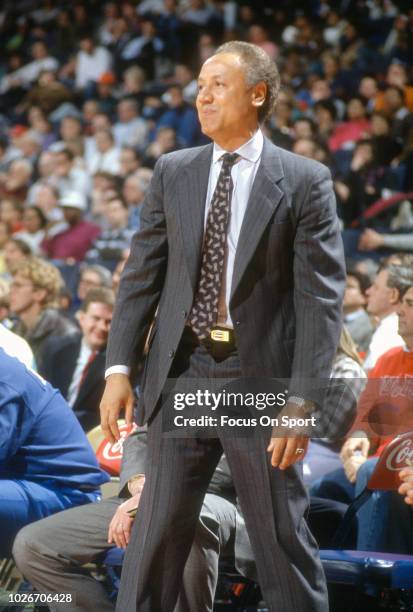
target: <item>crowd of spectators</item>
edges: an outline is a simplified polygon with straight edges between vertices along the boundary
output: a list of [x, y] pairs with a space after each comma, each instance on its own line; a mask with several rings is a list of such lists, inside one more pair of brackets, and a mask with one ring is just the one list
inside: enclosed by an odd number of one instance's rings
[[[282, 83], [276, 110], [262, 129], [275, 144], [327, 165], [331, 169], [348, 265], [343, 317], [350, 334], [342, 336], [332, 376], [358, 379], [354, 401], [347, 411], [355, 413], [366, 373], [387, 372], [380, 360], [389, 348], [399, 359], [407, 342], [399, 321], [412, 306], [413, 230], [413, 9], [409, 0], [319, 0], [288, 2], [247, 2], [192, 0], [155, 0], [104, 2], [97, 0], [3, 2], [0, 11], [0, 41], [4, 52], [0, 60], [0, 321], [30, 344], [38, 371], [59, 388], [86, 430], [98, 423], [99, 394], [103, 389], [104, 353], [116, 291], [132, 237], [140, 224], [140, 210], [157, 160], [164, 153], [209, 142], [201, 132], [195, 108], [198, 69], [223, 40], [240, 39], [260, 45], [278, 65]], [[354, 494], [357, 470], [378, 448], [345, 442], [340, 459], [341, 440], [320, 440], [309, 454], [310, 481], [319, 496], [335, 497], [318, 478], [339, 464], [346, 494], [334, 498], [347, 503]], [[413, 375], [410, 361], [390, 374], [401, 378]], [[80, 404], [91, 391], [87, 411]], [[67, 360], [64, 377], [57, 366]], [[318, 459], [323, 473], [313, 469]]]

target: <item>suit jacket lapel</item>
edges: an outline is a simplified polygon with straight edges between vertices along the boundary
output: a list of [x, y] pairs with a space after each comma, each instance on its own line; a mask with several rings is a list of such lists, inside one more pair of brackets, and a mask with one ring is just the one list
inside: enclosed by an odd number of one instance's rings
[[203, 240], [205, 207], [208, 186], [208, 182], [213, 148], [213, 144], [203, 147], [198, 155], [184, 167], [184, 172], [179, 176], [177, 188], [178, 196], [177, 201], [183, 247], [190, 280], [194, 292], [198, 280]]
[[266, 227], [279, 205], [284, 194], [282, 190], [278, 187], [277, 183], [284, 176], [281, 162], [276, 147], [265, 138], [260, 165], [257, 171], [245, 213], [237, 246], [231, 290], [231, 297], [233, 296], [241, 280], [247, 266], [256, 249]]
[[62, 374], [59, 376], [60, 384], [58, 384], [58, 378], [56, 378], [55, 385], [59, 387], [63, 396], [67, 397], [68, 392], [76, 366], [80, 351], [81, 345], [81, 338], [80, 334], [76, 342], [65, 347], [64, 352], [64, 364], [61, 363], [57, 364], [58, 372]]
[[97, 384], [102, 382], [104, 378], [104, 368], [106, 352], [104, 351], [98, 353], [90, 365], [83, 382], [80, 387], [74, 406], [74, 408], [80, 403], [84, 400], [84, 399]]

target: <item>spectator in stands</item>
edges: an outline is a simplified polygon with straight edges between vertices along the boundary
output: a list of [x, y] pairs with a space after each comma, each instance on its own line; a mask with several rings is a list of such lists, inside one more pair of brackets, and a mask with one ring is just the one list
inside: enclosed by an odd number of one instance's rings
[[7, 240], [5, 244], [3, 254], [5, 267], [7, 276], [14, 273], [14, 270], [17, 265], [26, 260], [32, 255], [30, 247], [27, 243], [17, 238], [12, 237]]
[[71, 102], [73, 97], [71, 91], [64, 85], [58, 81], [56, 72], [52, 70], [43, 70], [40, 73], [36, 83], [28, 92], [19, 105], [18, 110], [19, 113], [25, 112], [33, 105], [37, 106], [47, 115], [49, 114], [65, 102]]
[[392, 136], [401, 142], [405, 142], [413, 125], [413, 115], [407, 108], [405, 104], [405, 93], [400, 87], [393, 85], [386, 87], [384, 94], [384, 98], [383, 109], [385, 114], [389, 117], [392, 122]]
[[368, 371], [374, 367], [379, 357], [391, 348], [403, 345], [403, 340], [398, 333], [398, 321], [397, 312], [400, 295], [400, 274], [402, 267], [395, 265], [387, 265], [385, 262], [379, 269], [376, 277], [371, 285], [366, 291], [367, 299], [367, 311], [369, 315], [375, 318], [377, 322], [377, 326], [372, 336], [364, 364], [366, 371]]
[[18, 359], [9, 356], [0, 348], [1, 379], [0, 384], [0, 438], [2, 442], [0, 448], [0, 557], [10, 557], [13, 540], [19, 529], [27, 524], [61, 510], [99, 499], [99, 486], [109, 479], [99, 468], [93, 452], [75, 417], [59, 393], [33, 372], [28, 370]]
[[127, 205], [123, 199], [119, 196], [110, 200], [105, 204], [104, 215], [107, 222], [107, 228], [94, 242], [91, 249], [87, 253], [86, 258], [89, 263], [95, 261], [112, 268], [115, 266], [122, 257], [123, 252], [130, 247], [131, 238], [135, 231], [129, 227], [129, 210]]
[[94, 94], [94, 97], [98, 103], [101, 111], [111, 116], [115, 110], [117, 101], [114, 92], [116, 82], [116, 78], [113, 72], [104, 72], [96, 81], [96, 85]]
[[[411, 430], [413, 426], [411, 383], [411, 374], [413, 366], [413, 272], [411, 268], [400, 269], [399, 283], [401, 299], [398, 309], [399, 321], [399, 332], [405, 342], [405, 346], [392, 349], [381, 356], [369, 374], [369, 381], [359, 401], [358, 415], [350, 436], [342, 447], [341, 456], [347, 481], [346, 483], [342, 472], [333, 472], [314, 488], [313, 492], [322, 496], [337, 495], [340, 487], [350, 495], [358, 495], [364, 488], [378, 460], [370, 457], [380, 455], [385, 446], [395, 435]], [[400, 503], [397, 495], [377, 491], [359, 511], [358, 548], [362, 550], [377, 550], [410, 554], [413, 541], [412, 516]], [[350, 483], [356, 483], [355, 489]]]
[[317, 437], [313, 436], [308, 451], [304, 460], [304, 469], [303, 473], [305, 485], [310, 486], [315, 481], [336, 468], [341, 467], [339, 452], [345, 437], [355, 419], [359, 397], [365, 385], [366, 379], [356, 347], [347, 329], [344, 326], [341, 332], [340, 339], [330, 376], [330, 384], [327, 388], [323, 409], [324, 413], [329, 415], [328, 420], [324, 424], [322, 414], [318, 420], [318, 426]]
[[160, 156], [179, 148], [176, 138], [176, 133], [171, 127], [160, 127], [157, 131], [154, 141], [147, 147], [143, 161], [143, 165], [149, 168], [153, 168]]
[[104, 377], [107, 339], [111, 321], [115, 298], [113, 292], [106, 288], [96, 288], [88, 291], [77, 316], [80, 327], [80, 333], [75, 335], [52, 338], [48, 341], [43, 366], [43, 375], [55, 388], [59, 389], [78, 419], [84, 431], [88, 431], [100, 423], [99, 405], [103, 393], [105, 381]]
[[248, 42], [252, 43], [264, 49], [271, 59], [276, 60], [279, 52], [277, 45], [273, 42], [269, 36], [268, 32], [265, 27], [261, 24], [255, 24], [251, 25], [248, 31]]
[[347, 280], [343, 303], [344, 323], [357, 347], [360, 352], [365, 353], [369, 347], [374, 329], [370, 318], [366, 311], [367, 299], [366, 293], [371, 285], [370, 277], [354, 269], [349, 269], [347, 273]]
[[147, 190], [149, 186], [152, 174], [151, 172], [143, 172], [143, 168], [135, 173], [127, 177], [124, 183], [122, 194], [129, 210], [129, 226], [131, 229], [138, 230], [140, 226], [140, 207], [144, 199]]
[[77, 192], [85, 198], [89, 195], [91, 184], [89, 175], [82, 169], [75, 166], [75, 154], [69, 149], [63, 149], [55, 153], [55, 165], [54, 176], [57, 180], [57, 184], [60, 194], [63, 194], [71, 192]]
[[76, 192], [65, 192], [60, 199], [59, 204], [63, 211], [64, 218], [69, 227], [51, 237], [46, 237], [42, 242], [41, 247], [44, 253], [51, 259], [63, 260], [67, 263], [82, 262], [87, 252], [90, 248], [93, 242], [102, 231], [99, 226], [83, 219], [83, 215], [87, 208], [86, 200], [82, 193]]
[[70, 313], [75, 314], [79, 309], [87, 294], [91, 289], [106, 288], [111, 288], [112, 282], [111, 274], [109, 270], [101, 265], [97, 264], [93, 264], [81, 263], [79, 271], [79, 279], [73, 291], [74, 295], [70, 308]]
[[29, 184], [32, 174], [32, 164], [27, 160], [19, 157], [11, 162], [7, 173], [0, 175], [0, 198], [11, 198], [22, 204], [25, 200], [28, 192]]
[[123, 99], [118, 103], [117, 110], [117, 121], [114, 125], [113, 132], [117, 146], [121, 147], [126, 146], [143, 147], [145, 143], [147, 135], [147, 126], [145, 120], [138, 116], [138, 104], [131, 96]]
[[307, 138], [301, 138], [296, 140], [293, 146], [293, 152], [299, 155], [301, 155], [310, 159], [316, 159], [317, 146], [314, 140]]
[[372, 140], [364, 139], [358, 141], [354, 149], [349, 172], [341, 179], [335, 181], [335, 186], [339, 201], [340, 216], [343, 220], [346, 226], [350, 225], [355, 219], [359, 219], [364, 211], [381, 196], [382, 189], [388, 186], [383, 168], [379, 166]]
[[11, 233], [14, 233], [21, 230], [23, 228], [22, 221], [22, 208], [19, 202], [15, 200], [9, 199], [4, 199], [0, 201], [0, 221], [7, 224]]
[[341, 149], [352, 147], [359, 139], [368, 137], [370, 130], [370, 122], [367, 118], [366, 113], [366, 104], [362, 97], [354, 97], [349, 100], [346, 109], [346, 120], [336, 125], [329, 140], [329, 145], [330, 151], [334, 152]]
[[22, 88], [22, 92], [38, 79], [41, 72], [45, 70], [55, 71], [59, 68], [57, 60], [49, 55], [45, 42], [39, 40], [33, 43], [31, 50], [32, 61], [13, 72], [3, 77], [0, 83], [0, 93], [3, 94], [12, 89]]
[[35, 258], [31, 258], [18, 264], [14, 268], [10, 291], [10, 311], [19, 318], [14, 326], [13, 331], [27, 340], [33, 351], [39, 373], [42, 374], [43, 369], [45, 345], [49, 337], [76, 333], [77, 329], [76, 325], [66, 318], [59, 314], [55, 307], [60, 288], [63, 283], [62, 277], [56, 267], [45, 261]]
[[126, 146], [121, 149], [119, 161], [120, 165], [119, 175], [125, 178], [137, 171], [141, 166], [141, 157], [135, 148]]
[[52, 184], [55, 167], [55, 154], [49, 151], [43, 151], [40, 155], [37, 161], [37, 180], [32, 183], [29, 190], [27, 198], [28, 204], [40, 204], [36, 201], [37, 192], [40, 187], [45, 184]]
[[367, 111], [370, 112], [374, 111], [376, 107], [376, 98], [378, 94], [379, 90], [377, 81], [374, 77], [370, 76], [364, 76], [360, 81], [358, 90], [358, 94], [366, 101], [367, 107]]
[[204, 141], [201, 137], [201, 133], [199, 121], [194, 107], [184, 101], [182, 89], [179, 85], [174, 85], [169, 87], [164, 97], [167, 104], [167, 109], [160, 117], [157, 123], [157, 128], [169, 127], [175, 131], [178, 143], [182, 146], [187, 147], [194, 146]]
[[42, 210], [42, 209], [36, 206], [32, 206], [25, 209], [23, 215], [23, 228], [14, 234], [15, 238], [22, 240], [28, 244], [33, 255], [37, 256], [41, 255], [40, 245], [45, 236], [45, 230], [47, 223], [47, 219]]
[[93, 175], [97, 172], [109, 172], [113, 174], [119, 174], [120, 168], [120, 149], [115, 145], [114, 138], [110, 130], [99, 130], [94, 134], [95, 146], [95, 153], [91, 155], [88, 164], [88, 170], [91, 175]]
[[74, 155], [74, 166], [77, 168], [81, 167], [80, 159], [83, 155], [84, 147], [83, 128], [80, 115], [74, 107], [58, 114], [53, 120], [55, 121], [59, 121], [59, 133], [60, 139], [52, 149], [58, 153], [63, 150], [68, 150]]
[[111, 54], [105, 47], [95, 45], [94, 37], [90, 33], [85, 33], [80, 39], [79, 43], [80, 49], [76, 58], [75, 81], [75, 85], [78, 90], [85, 88], [91, 83], [95, 82], [105, 73], [111, 70], [112, 59]]
[[47, 219], [48, 223], [48, 230], [50, 236], [50, 228], [64, 221], [62, 210], [58, 207], [59, 199], [59, 192], [57, 188], [48, 183], [44, 183], [39, 185], [34, 198], [33, 205], [38, 207], [43, 213]]

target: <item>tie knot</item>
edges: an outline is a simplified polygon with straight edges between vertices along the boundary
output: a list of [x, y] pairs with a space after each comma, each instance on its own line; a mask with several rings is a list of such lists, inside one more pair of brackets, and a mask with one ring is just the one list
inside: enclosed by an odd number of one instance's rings
[[241, 158], [237, 153], [225, 153], [221, 158], [221, 159], [223, 163], [222, 168], [228, 169], [238, 162]]

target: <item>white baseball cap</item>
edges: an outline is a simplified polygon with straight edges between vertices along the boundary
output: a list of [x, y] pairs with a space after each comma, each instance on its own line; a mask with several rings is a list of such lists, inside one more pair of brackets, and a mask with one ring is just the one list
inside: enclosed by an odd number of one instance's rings
[[62, 195], [59, 201], [59, 205], [62, 207], [66, 207], [75, 208], [84, 211], [87, 209], [87, 203], [86, 199], [82, 193], [73, 191], [74, 192], [67, 192]]

